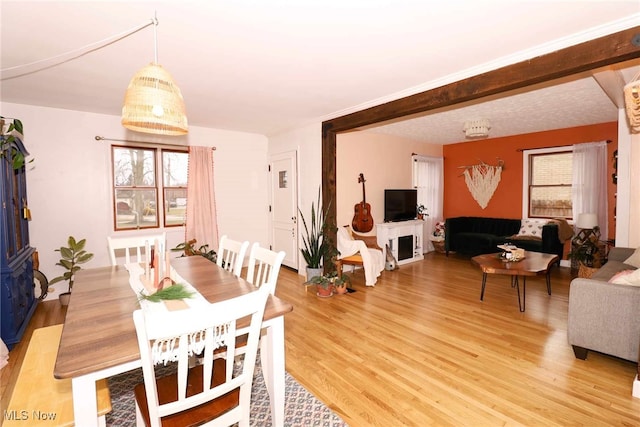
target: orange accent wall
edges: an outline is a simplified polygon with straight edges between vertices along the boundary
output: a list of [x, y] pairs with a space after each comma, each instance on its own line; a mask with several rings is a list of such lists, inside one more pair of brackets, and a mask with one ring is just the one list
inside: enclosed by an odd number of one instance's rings
[[[472, 216], [522, 219], [523, 153], [517, 149], [531, 149], [552, 146], [560, 146], [607, 140], [613, 141], [607, 146], [609, 158], [607, 180], [608, 184], [609, 226], [608, 226], [610, 238], [615, 237], [615, 224], [614, 215], [616, 186], [612, 183], [613, 165], [613, 152], [617, 149], [618, 143], [617, 139], [618, 127], [617, 122], [525, 134], [508, 137], [488, 139], [447, 145], [443, 146], [444, 164], [444, 217]], [[499, 158], [505, 161], [499, 185], [486, 208], [482, 209], [470, 194], [459, 166], [473, 165], [481, 161], [491, 165], [496, 165]]]

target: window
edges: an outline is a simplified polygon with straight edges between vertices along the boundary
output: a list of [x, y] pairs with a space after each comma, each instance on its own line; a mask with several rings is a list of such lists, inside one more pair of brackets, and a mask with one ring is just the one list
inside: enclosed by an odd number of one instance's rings
[[527, 205], [527, 217], [561, 218], [572, 219], [572, 169], [573, 153], [564, 147], [562, 151], [545, 151], [537, 150], [525, 156], [525, 162], [528, 157], [528, 179], [524, 182], [528, 183], [528, 190], [524, 196], [528, 195]]
[[[188, 155], [187, 151], [181, 151], [158, 148], [112, 146], [113, 174], [114, 216], [115, 230], [121, 230], [147, 228], [158, 228], [161, 224], [166, 227], [183, 225], [185, 220]], [[163, 210], [158, 210], [158, 206], [164, 206]]]

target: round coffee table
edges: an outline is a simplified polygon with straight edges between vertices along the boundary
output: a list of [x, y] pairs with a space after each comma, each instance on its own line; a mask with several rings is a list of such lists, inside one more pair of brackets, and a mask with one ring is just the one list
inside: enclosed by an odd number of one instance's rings
[[[548, 294], [551, 295], [550, 271], [553, 264], [557, 262], [559, 258], [558, 255], [526, 251], [524, 258], [516, 262], [506, 262], [501, 258], [499, 253], [486, 254], [473, 257], [471, 261], [481, 269], [483, 274], [480, 300], [483, 300], [487, 277], [488, 274], [498, 274], [511, 276], [512, 287], [516, 288], [518, 295], [518, 303], [520, 312], [524, 312], [526, 303], [526, 277], [545, 274]], [[522, 277], [522, 299], [520, 295], [519, 277]]]

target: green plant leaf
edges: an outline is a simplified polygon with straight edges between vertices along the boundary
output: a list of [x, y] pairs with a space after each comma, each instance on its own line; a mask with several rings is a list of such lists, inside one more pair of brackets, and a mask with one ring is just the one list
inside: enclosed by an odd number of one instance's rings
[[77, 257], [76, 264], [82, 264], [87, 262], [91, 260], [94, 256], [94, 254], [90, 253], [83, 253], [83, 254]]
[[14, 119], [12, 124], [14, 127], [20, 134], [24, 134], [23, 130], [23, 126], [22, 122], [18, 119]]
[[72, 249], [65, 247], [61, 247], [59, 250], [61, 254], [61, 255], [65, 260], [69, 260], [72, 259], [74, 254], [73, 253]]
[[139, 294], [139, 300], [147, 300], [153, 302], [159, 302], [165, 300], [178, 300], [192, 297], [194, 293], [186, 289], [183, 284], [175, 284], [150, 295], [146, 294], [142, 291]]

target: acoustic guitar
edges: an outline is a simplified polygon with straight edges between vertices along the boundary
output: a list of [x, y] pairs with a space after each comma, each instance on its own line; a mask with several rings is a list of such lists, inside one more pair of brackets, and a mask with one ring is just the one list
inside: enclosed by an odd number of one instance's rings
[[359, 174], [358, 182], [362, 184], [363, 198], [362, 202], [359, 203], [354, 206], [354, 216], [352, 222], [352, 227], [355, 231], [360, 232], [368, 232], [372, 230], [374, 223], [373, 219], [371, 215], [371, 209], [370, 204], [366, 203], [365, 184], [365, 179], [363, 173]]

